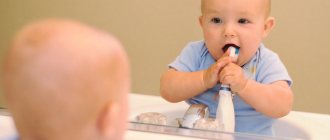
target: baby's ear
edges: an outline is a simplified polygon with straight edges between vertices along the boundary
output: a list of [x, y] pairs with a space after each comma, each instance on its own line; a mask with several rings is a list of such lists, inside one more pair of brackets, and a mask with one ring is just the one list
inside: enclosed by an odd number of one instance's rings
[[119, 104], [116, 102], [111, 102], [107, 104], [107, 106], [101, 111], [103, 111], [99, 117], [98, 123], [98, 127], [100, 132], [105, 138], [116, 139], [117, 133], [118, 122], [120, 122], [117, 120], [121, 119], [119, 114], [120, 108]]
[[203, 16], [201, 15], [198, 20], [199, 20], [199, 23], [200, 27], [203, 27]]
[[268, 35], [274, 27], [275, 25], [275, 18], [273, 17], [268, 17], [266, 20], [265, 24], [264, 25], [264, 29], [263, 38], [267, 37]]

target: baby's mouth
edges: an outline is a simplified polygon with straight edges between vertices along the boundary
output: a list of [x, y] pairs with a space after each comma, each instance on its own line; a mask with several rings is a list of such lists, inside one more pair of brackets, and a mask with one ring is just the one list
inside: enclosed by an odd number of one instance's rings
[[235, 47], [236, 49], [240, 49], [240, 47], [234, 44], [226, 44], [222, 49], [225, 54], [226, 52], [227, 51], [229, 47]]

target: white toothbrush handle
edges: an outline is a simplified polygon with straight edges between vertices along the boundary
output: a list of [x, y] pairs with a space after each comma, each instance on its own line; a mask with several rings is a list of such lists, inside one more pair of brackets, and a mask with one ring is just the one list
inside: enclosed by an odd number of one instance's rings
[[216, 116], [216, 119], [219, 121], [220, 125], [223, 125], [223, 131], [230, 132], [234, 132], [235, 130], [235, 116], [233, 102], [231, 92], [226, 90], [220, 90], [219, 93], [219, 103]]

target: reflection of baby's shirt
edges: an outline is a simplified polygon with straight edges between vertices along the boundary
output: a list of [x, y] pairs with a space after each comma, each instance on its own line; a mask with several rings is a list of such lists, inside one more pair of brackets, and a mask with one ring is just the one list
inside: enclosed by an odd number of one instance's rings
[[[253, 58], [242, 67], [246, 76], [260, 83], [267, 84], [280, 80], [287, 81], [290, 86], [292, 81], [285, 67], [281, 61], [277, 54], [268, 49], [262, 44], [261, 44]], [[245, 132], [252, 133], [269, 135], [273, 135], [272, 126], [275, 120], [258, 112], [252, 107], [244, 102], [239, 96], [234, 96], [233, 102], [234, 102], [236, 124], [235, 129], [236, 132]], [[176, 59], [176, 60], [169, 64], [169, 68], [170, 67], [174, 68], [179, 71], [190, 72], [204, 70], [210, 67], [215, 61], [212, 57], [205, 45], [205, 41], [199, 41], [190, 43], [183, 49], [181, 53]], [[218, 103], [218, 93], [220, 88], [220, 84], [217, 84], [216, 86], [206, 91], [199, 95], [187, 100], [188, 104], [204, 104], [209, 107], [210, 115], [211, 117], [215, 117], [217, 109]]]

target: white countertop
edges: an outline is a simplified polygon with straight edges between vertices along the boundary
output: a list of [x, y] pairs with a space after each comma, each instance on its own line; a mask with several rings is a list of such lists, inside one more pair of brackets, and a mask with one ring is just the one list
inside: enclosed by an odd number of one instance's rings
[[[330, 115], [313, 113], [302, 112], [296, 111], [292, 111], [290, 114], [280, 119], [280, 120], [284, 122], [288, 122], [293, 126], [299, 128], [299, 131], [294, 129], [286, 130], [285, 126], [281, 126], [281, 124], [278, 124], [280, 129], [283, 129], [284, 132], [294, 135], [295, 133], [299, 134], [302, 131], [307, 132], [308, 136], [308, 139], [313, 139], [317, 140], [330, 139]], [[162, 108], [161, 110], [185, 110], [189, 107], [185, 102], [175, 103], [170, 103], [166, 101], [159, 96], [153, 96], [138, 94], [130, 94], [129, 98], [130, 104], [130, 120], [140, 113], [146, 111], [153, 111], [158, 108]], [[187, 137], [175, 135], [168, 135], [155, 133], [135, 131], [128, 130], [125, 135], [125, 140], [155, 140], [153, 139], [162, 140], [198, 140], [198, 138]], [[16, 131], [11, 117], [7, 116], [0, 116], [0, 140], [5, 136], [8, 136], [16, 134]]]

